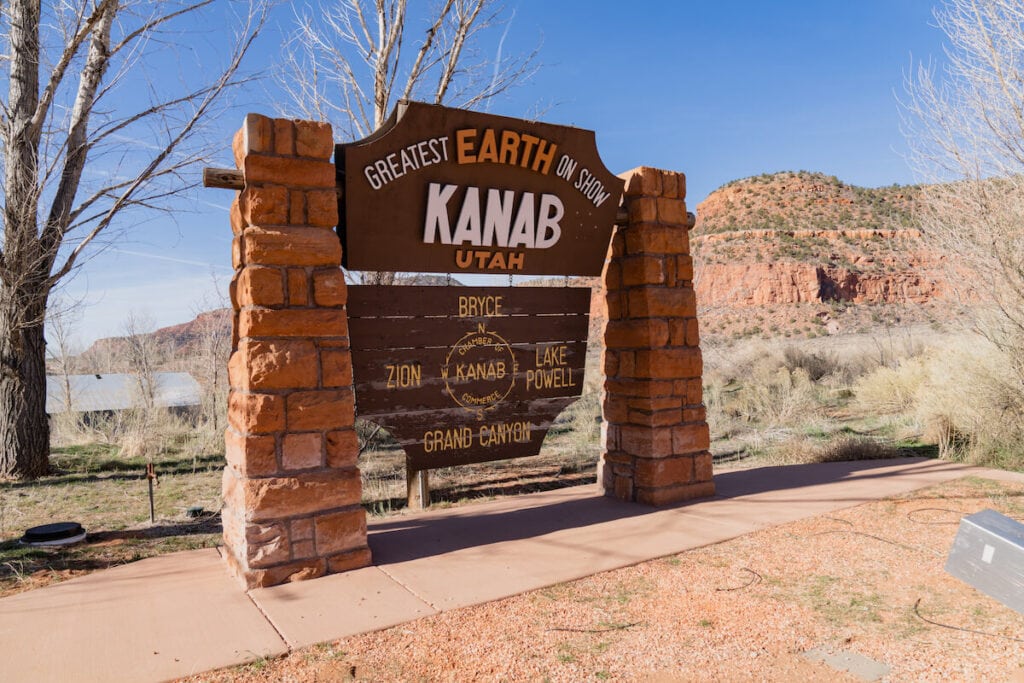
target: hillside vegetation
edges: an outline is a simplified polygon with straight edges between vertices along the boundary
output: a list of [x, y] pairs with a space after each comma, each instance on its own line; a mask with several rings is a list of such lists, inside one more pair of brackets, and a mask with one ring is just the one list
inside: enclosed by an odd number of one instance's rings
[[699, 207], [695, 236], [744, 230], [810, 231], [827, 230], [894, 230], [914, 227], [913, 213], [920, 196], [920, 187], [895, 185], [881, 188], [867, 188], [846, 184], [834, 176], [804, 171], [772, 173], [731, 181], [715, 191]]

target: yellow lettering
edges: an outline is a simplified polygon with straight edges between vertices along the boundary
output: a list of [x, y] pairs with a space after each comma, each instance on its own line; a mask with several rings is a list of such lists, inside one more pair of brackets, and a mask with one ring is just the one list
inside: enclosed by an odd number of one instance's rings
[[499, 163], [511, 165], [516, 165], [518, 160], [518, 151], [520, 140], [520, 136], [513, 131], [502, 131], [500, 155]]
[[458, 164], [472, 164], [477, 162], [477, 157], [473, 154], [474, 148], [473, 140], [476, 136], [476, 129], [461, 129], [456, 131], [456, 158]]
[[438, 451], [461, 450], [471, 448], [473, 439], [473, 430], [467, 426], [459, 429], [429, 430], [424, 433], [423, 442], [424, 452], [429, 453]]
[[397, 365], [389, 364], [385, 366], [388, 372], [387, 389], [393, 389], [417, 387], [421, 386], [422, 377], [421, 379], [422, 372], [421, 367], [416, 364], [403, 364]]
[[549, 174], [557, 148], [557, 144], [545, 140], [541, 140], [538, 146], [532, 166], [532, 170], [537, 171], [545, 175]]
[[503, 313], [501, 312], [503, 297], [491, 295], [483, 296], [464, 296], [460, 295], [458, 298], [458, 317], [502, 317]]
[[494, 130], [489, 128], [484, 130], [480, 145], [480, 150], [477, 159], [477, 163], [491, 162], [498, 163], [498, 158], [497, 146], [495, 138]]

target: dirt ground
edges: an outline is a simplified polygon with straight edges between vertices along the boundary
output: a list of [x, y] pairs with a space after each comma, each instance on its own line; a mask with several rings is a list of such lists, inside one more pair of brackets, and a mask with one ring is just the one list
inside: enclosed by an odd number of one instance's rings
[[[1024, 486], [967, 478], [898, 497], [760, 531], [726, 542], [475, 607], [455, 610], [378, 632], [326, 643], [279, 658], [200, 675], [187, 681], [573, 681], [596, 680], [636, 681], [873, 680], [900, 681], [1024, 681], [1024, 617], [949, 575], [943, 569], [961, 517], [988, 507], [1024, 520]], [[836, 665], [819, 661], [831, 655]]]

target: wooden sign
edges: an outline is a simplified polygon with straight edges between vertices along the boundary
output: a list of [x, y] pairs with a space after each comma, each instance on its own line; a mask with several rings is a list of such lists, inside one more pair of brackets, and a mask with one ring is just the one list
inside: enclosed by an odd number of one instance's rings
[[584, 288], [422, 287], [350, 286], [348, 307], [357, 415], [386, 427], [405, 450], [409, 467], [418, 470], [538, 454], [547, 430], [560, 411], [580, 396], [583, 383], [591, 290]]
[[402, 102], [382, 129], [360, 142], [336, 146], [336, 161], [343, 188], [340, 209], [344, 265], [347, 269], [419, 272], [599, 275], [605, 258], [624, 182], [609, 172], [599, 158], [593, 131], [521, 120], [415, 102]]

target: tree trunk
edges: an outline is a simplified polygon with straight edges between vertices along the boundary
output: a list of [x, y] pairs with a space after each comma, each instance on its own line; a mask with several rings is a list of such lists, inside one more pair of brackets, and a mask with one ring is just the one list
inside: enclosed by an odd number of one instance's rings
[[[46, 410], [46, 381], [44, 324], [41, 312], [26, 316], [30, 322], [21, 324], [11, 315], [13, 306], [5, 306], [0, 315], [0, 478], [35, 478], [49, 473], [49, 426]], [[9, 302], [18, 299], [0, 286], [0, 296]]]

